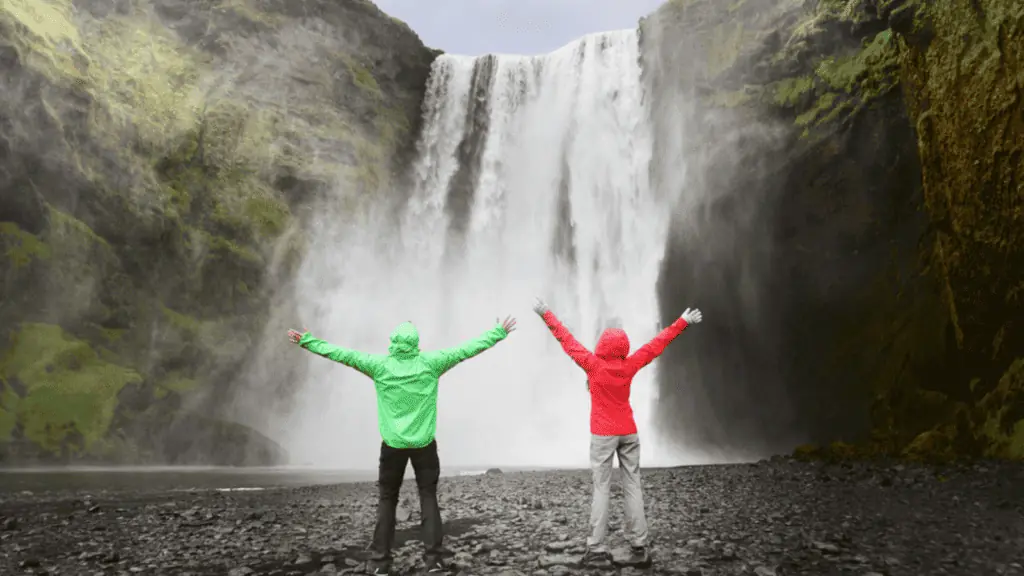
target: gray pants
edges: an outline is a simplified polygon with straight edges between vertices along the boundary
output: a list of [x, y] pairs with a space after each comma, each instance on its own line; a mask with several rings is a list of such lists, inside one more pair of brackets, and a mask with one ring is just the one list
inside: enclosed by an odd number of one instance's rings
[[591, 435], [590, 459], [593, 476], [593, 498], [590, 522], [590, 535], [587, 540], [587, 544], [590, 549], [597, 552], [606, 551], [605, 545], [608, 524], [613, 457], [617, 454], [621, 472], [625, 502], [626, 535], [631, 546], [641, 547], [647, 545], [648, 529], [645, 516], [640, 473], [640, 442], [637, 434], [621, 436], [603, 436]]

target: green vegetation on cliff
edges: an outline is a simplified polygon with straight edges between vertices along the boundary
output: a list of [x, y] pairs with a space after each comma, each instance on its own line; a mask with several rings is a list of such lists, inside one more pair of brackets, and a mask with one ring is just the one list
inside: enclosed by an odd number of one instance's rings
[[[243, 430], [219, 423], [221, 403], [228, 403], [246, 356], [252, 353], [272, 306], [290, 305], [276, 290], [297, 268], [305, 241], [298, 221], [331, 193], [346, 210], [360, 210], [387, 187], [395, 172], [394, 159], [409, 145], [432, 54], [407, 27], [362, 0], [310, 1], [301, 6], [276, 0], [220, 0], [204, 4], [143, 0], [113, 7], [105, 2], [60, 0], [8, 0], [0, 5], [0, 50], [5, 89], [0, 115], [5, 124], [0, 171], [0, 359], [0, 459], [93, 458], [115, 460], [155, 457], [188, 428], [167, 429], [194, 409], [219, 437], [240, 438]], [[238, 446], [210, 446], [210, 451], [239, 452]], [[361, 30], [357, 41], [344, 31], [350, 26]]]
[[1024, 54], [1014, 47], [1024, 45], [1024, 5], [1013, 0], [952, 0], [943, 3], [887, 2], [883, 5], [900, 38], [900, 63], [906, 101], [918, 133], [926, 209], [936, 229], [925, 256], [941, 283], [948, 347], [940, 381], [920, 384], [942, 392], [959, 419], [923, 433], [922, 438], [942, 436], [934, 442], [953, 454], [963, 447], [987, 456], [1023, 457], [1021, 431], [1024, 427], [1024, 395], [1021, 391], [1021, 359], [1024, 355], [1024, 241], [1024, 104], [1023, 100]]
[[863, 23], [862, 13], [856, 9], [857, 2], [826, 0], [810, 4], [785, 0], [758, 2], [741, 0], [731, 4], [727, 11], [710, 6], [703, 8], [695, 2], [677, 3], [689, 7], [695, 13], [681, 18], [699, 17], [701, 8], [711, 13], [703, 16], [711, 22], [704, 34], [707, 48], [705, 78], [715, 88], [706, 93], [706, 104], [718, 107], [772, 107], [782, 109], [807, 137], [818, 127], [827, 133], [833, 127], [843, 123], [897, 86], [897, 50], [890, 29], [879, 30], [857, 42], [837, 38], [837, 29]]
[[[700, 99], [698, 117], [712, 126], [710, 133], [731, 135], [752, 124], [771, 129], [774, 139], [759, 152], [724, 150], [721, 156], [750, 154], [743, 166], [773, 165], [742, 191], [749, 195], [779, 185], [786, 211], [798, 215], [784, 222], [776, 249], [813, 280], [788, 279], [789, 287], [819, 284], [795, 307], [805, 313], [811, 309], [823, 319], [814, 328], [786, 327], [787, 344], [801, 351], [792, 371], [825, 389], [807, 393], [824, 412], [830, 403], [860, 402], [871, 429], [840, 442], [817, 449], [805, 446], [799, 453], [843, 458], [879, 454], [941, 460], [962, 457], [1024, 458], [1024, 395], [1020, 379], [1024, 352], [1024, 71], [1024, 4], [1011, 0], [877, 0], [738, 0], [731, 2], [673, 0], [659, 11], [660, 24], [686, 29], [680, 53], [697, 60], [695, 72], [686, 69]], [[816, 270], [843, 261], [843, 272]], [[743, 146], [756, 149], [752, 135]]]
[[1021, 358], [1024, 353], [1024, 307], [1020, 298], [1024, 268], [1024, 125], [1020, 78], [1024, 64], [1011, 46], [1024, 44], [1024, 6], [1009, 0], [953, 1], [942, 3], [880, 1], [879, 9], [894, 32], [884, 59], [876, 56], [870, 68], [895, 64], [908, 112], [917, 133], [923, 190], [923, 210], [931, 221], [931, 232], [920, 242], [921, 279], [915, 292], [883, 292], [865, 297], [865, 310], [857, 311], [857, 327], [847, 334], [851, 345], [868, 351], [859, 355], [875, 398], [872, 413], [875, 444], [865, 452], [899, 453], [914, 459], [945, 460], [961, 457], [1024, 458], [1024, 394], [1021, 390]]
[[73, 452], [89, 451], [105, 436], [117, 406], [117, 395], [126, 384], [141, 382], [141, 377], [136, 371], [104, 360], [88, 343], [70, 336], [58, 326], [26, 323], [12, 335], [6, 351], [0, 359], [0, 381], [4, 386], [3, 404], [0, 408], [0, 434], [9, 435], [16, 424], [21, 423], [23, 436], [45, 450], [60, 451], [66, 442], [79, 438], [79, 442], [69, 447]]

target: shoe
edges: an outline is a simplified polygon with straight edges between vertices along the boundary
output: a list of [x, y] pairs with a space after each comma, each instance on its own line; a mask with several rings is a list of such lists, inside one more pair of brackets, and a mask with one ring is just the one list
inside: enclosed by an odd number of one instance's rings
[[612, 565], [612, 557], [610, 553], [606, 551], [595, 551], [588, 548], [585, 550], [580, 562], [580, 567], [607, 567]]
[[389, 576], [391, 573], [391, 567], [387, 565], [377, 565], [379, 566], [374, 566], [372, 574], [376, 576]]
[[631, 546], [629, 556], [622, 564], [629, 566], [641, 568], [646, 568], [651, 566], [652, 560], [649, 552], [646, 546], [634, 547], [636, 546]]
[[448, 571], [440, 561], [427, 564], [427, 573], [444, 573]]

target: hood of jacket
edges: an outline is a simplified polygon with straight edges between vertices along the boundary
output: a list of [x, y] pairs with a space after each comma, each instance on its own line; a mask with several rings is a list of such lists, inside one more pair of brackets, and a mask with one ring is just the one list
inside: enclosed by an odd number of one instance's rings
[[623, 329], [615, 328], [608, 328], [602, 332], [595, 348], [595, 355], [603, 359], [610, 359], [614, 358], [625, 359], [629, 352], [630, 344], [628, 337]]
[[417, 356], [420, 352], [419, 347], [419, 336], [417, 328], [410, 322], [404, 322], [394, 329], [390, 336], [390, 344], [388, 350], [390, 356], [398, 358], [409, 358]]

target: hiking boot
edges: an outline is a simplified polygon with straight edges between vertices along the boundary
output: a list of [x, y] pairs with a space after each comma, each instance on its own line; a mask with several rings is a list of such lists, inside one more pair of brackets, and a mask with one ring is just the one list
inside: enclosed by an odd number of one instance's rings
[[646, 568], [651, 566], [652, 560], [649, 552], [646, 546], [630, 546], [630, 555], [618, 563], [622, 565], [640, 568]]
[[612, 557], [610, 553], [606, 551], [597, 551], [586, 548], [580, 561], [580, 567], [609, 567], [612, 563]]

